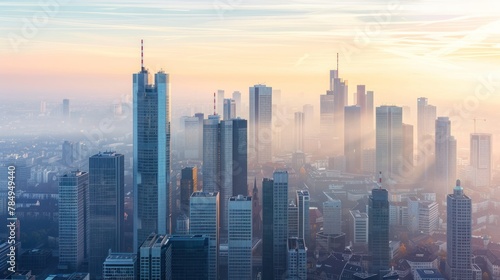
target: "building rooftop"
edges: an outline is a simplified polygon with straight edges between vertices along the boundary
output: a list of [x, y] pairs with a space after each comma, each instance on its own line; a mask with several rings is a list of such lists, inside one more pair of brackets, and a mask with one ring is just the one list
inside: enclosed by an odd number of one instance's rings
[[416, 269], [416, 273], [422, 278], [429, 279], [444, 279], [444, 278], [439, 271], [440, 270], [434, 269]]
[[214, 197], [218, 195], [218, 192], [204, 192], [198, 191], [200, 192], [193, 192], [191, 196], [192, 197]]
[[251, 201], [251, 196], [247, 196], [239, 195], [238, 196], [234, 196], [229, 198], [230, 201]]
[[294, 250], [304, 250], [305, 248], [304, 240], [300, 238], [289, 238], [288, 241], [288, 248]]

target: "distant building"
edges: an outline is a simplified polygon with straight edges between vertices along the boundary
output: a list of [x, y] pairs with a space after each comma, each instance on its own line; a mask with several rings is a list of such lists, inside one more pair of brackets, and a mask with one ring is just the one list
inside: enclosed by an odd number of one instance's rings
[[192, 167], [186, 167], [181, 170], [180, 191], [180, 196], [181, 212], [189, 216], [189, 201], [192, 193], [198, 191], [198, 170], [196, 166]]
[[425, 97], [417, 98], [417, 146], [420, 154], [422, 154], [422, 159], [419, 161], [424, 163], [420, 166], [419, 170], [421, 170], [423, 179], [426, 180], [430, 178], [432, 172], [429, 172], [434, 161], [434, 149], [435, 129], [436, 111], [436, 107], [432, 105], [428, 104], [428, 99]]
[[139, 263], [137, 263], [137, 254], [133, 253], [121, 253], [109, 252], [109, 253], [102, 265], [103, 267], [103, 280], [118, 280], [116, 279], [125, 280], [133, 280], [137, 279], [139, 270]]
[[223, 116], [223, 120], [230, 120], [236, 118], [236, 105], [235, 100], [231, 99], [224, 99]]
[[249, 119], [249, 133], [248, 144], [249, 158], [251, 162], [261, 164], [269, 162], [272, 162], [272, 92], [272, 88], [260, 84], [249, 88], [249, 104], [250, 108]]
[[298, 232], [299, 228], [298, 221], [298, 208], [295, 202], [293, 200], [289, 202], [288, 209], [288, 237], [297, 237], [298, 239]]
[[376, 108], [376, 169], [378, 172], [382, 172], [383, 176], [395, 180], [402, 179], [403, 174], [400, 172], [403, 162], [403, 142], [402, 119], [402, 108], [394, 106], [382, 106]]
[[89, 245], [89, 229], [88, 225], [89, 213], [89, 173], [80, 171], [73, 171], [59, 177], [59, 270], [75, 271], [79, 269], [83, 263], [84, 259], [88, 257]]
[[298, 280], [307, 279], [307, 249], [304, 243], [304, 240], [300, 238], [289, 238], [287, 244], [287, 274], [286, 279], [291, 280]]
[[433, 268], [435, 269], [416, 269], [416, 271], [414, 275], [414, 279], [417, 280], [443, 280], [447, 279], [443, 277], [437, 268]]
[[69, 118], [70, 116], [70, 100], [68, 99], [63, 99], [62, 108], [62, 116], [65, 118]]
[[455, 139], [451, 134], [451, 123], [448, 117], [438, 117], [435, 123], [435, 180], [437, 189], [440, 195], [440, 201], [443, 199], [449, 188], [453, 185], [456, 178], [457, 160], [457, 144]]
[[360, 174], [362, 167], [362, 108], [358, 106], [345, 106], [344, 109], [345, 118], [344, 133], [344, 153], [346, 160], [346, 172], [351, 173]]
[[294, 115], [294, 120], [295, 124], [294, 129], [294, 150], [297, 151], [304, 151], [304, 147], [305, 127], [305, 120], [304, 113], [302, 112], [295, 112]]
[[472, 181], [475, 187], [489, 187], [491, 183], [491, 165], [492, 143], [492, 134], [477, 133], [473, 133], [470, 137], [470, 164], [473, 169], [473, 176]]
[[335, 199], [323, 202], [323, 228], [324, 234], [333, 235], [342, 234], [342, 205], [340, 200]]

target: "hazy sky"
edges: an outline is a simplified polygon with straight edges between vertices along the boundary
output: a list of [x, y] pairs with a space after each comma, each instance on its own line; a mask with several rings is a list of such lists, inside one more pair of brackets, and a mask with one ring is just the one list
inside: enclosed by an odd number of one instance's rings
[[237, 89], [248, 95], [248, 87], [257, 83], [263, 83], [282, 90], [283, 97], [316, 104], [328, 85], [328, 71], [335, 68], [336, 52], [340, 53], [340, 76], [349, 81], [349, 93], [354, 92], [356, 84], [367, 84], [367, 89], [375, 91], [377, 105], [384, 103], [415, 105], [417, 96], [425, 96], [440, 109], [453, 104], [466, 104], [485, 80], [489, 80], [491, 95], [474, 105], [474, 110], [494, 110], [500, 103], [500, 2], [496, 0], [459, 1], [455, 0], [330, 0], [326, 1], [290, 0], [283, 1], [233, 0], [98, 1], [54, 0], [26, 1], [0, 1], [0, 72], [2, 97], [15, 98], [35, 97], [41, 99], [78, 98], [105, 96], [111, 99], [131, 92], [131, 74], [140, 70], [140, 39], [145, 39], [145, 65], [152, 71], [163, 69], [171, 74], [173, 106], [192, 100], [211, 100], [213, 92], [220, 88], [230, 92]]

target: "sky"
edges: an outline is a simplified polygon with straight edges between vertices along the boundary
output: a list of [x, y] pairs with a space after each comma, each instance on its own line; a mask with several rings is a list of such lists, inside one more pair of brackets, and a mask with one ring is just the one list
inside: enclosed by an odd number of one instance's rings
[[140, 40], [144, 39], [144, 64], [152, 73], [162, 69], [171, 75], [172, 106], [184, 106], [194, 102], [211, 102], [213, 92], [220, 88], [230, 93], [236, 89], [248, 95], [248, 87], [260, 83], [280, 89], [284, 99], [302, 103], [319, 104], [319, 95], [327, 91], [329, 70], [336, 68], [336, 54], [339, 53], [339, 74], [349, 85], [349, 94], [355, 93], [356, 84], [365, 84], [368, 90], [375, 90], [375, 104], [416, 105], [416, 97], [427, 96], [431, 104], [438, 105], [438, 115], [456, 109], [469, 117], [481, 111], [493, 113], [500, 104], [500, 2], [493, 0], [460, 1], [454, 0], [289, 0], [285, 1], [241, 0], [97, 1], [57, 0], [21, 1], [0, 1], [0, 94], [3, 100], [24, 98], [54, 100], [69, 98], [74, 100], [90, 98], [115, 99], [131, 93], [132, 73], [140, 71]]

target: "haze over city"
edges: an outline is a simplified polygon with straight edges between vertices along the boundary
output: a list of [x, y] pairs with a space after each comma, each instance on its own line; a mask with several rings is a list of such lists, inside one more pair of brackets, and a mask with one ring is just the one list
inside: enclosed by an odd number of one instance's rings
[[[20, 275], [45, 279], [116, 279], [203, 279], [429, 279], [496, 279], [500, 279], [500, 136], [500, 114], [500, 3], [493, 0], [464, 1], [438, 0], [282, 1], [244, 0], [104, 1], [44, 0], [40, 1], [5, 1], [0, 4], [0, 179], [0, 220], [7, 221], [7, 231], [0, 232], [0, 280]], [[155, 271], [155, 248], [160, 248], [162, 270]], [[120, 276], [115, 268], [122, 264], [130, 268]]]

